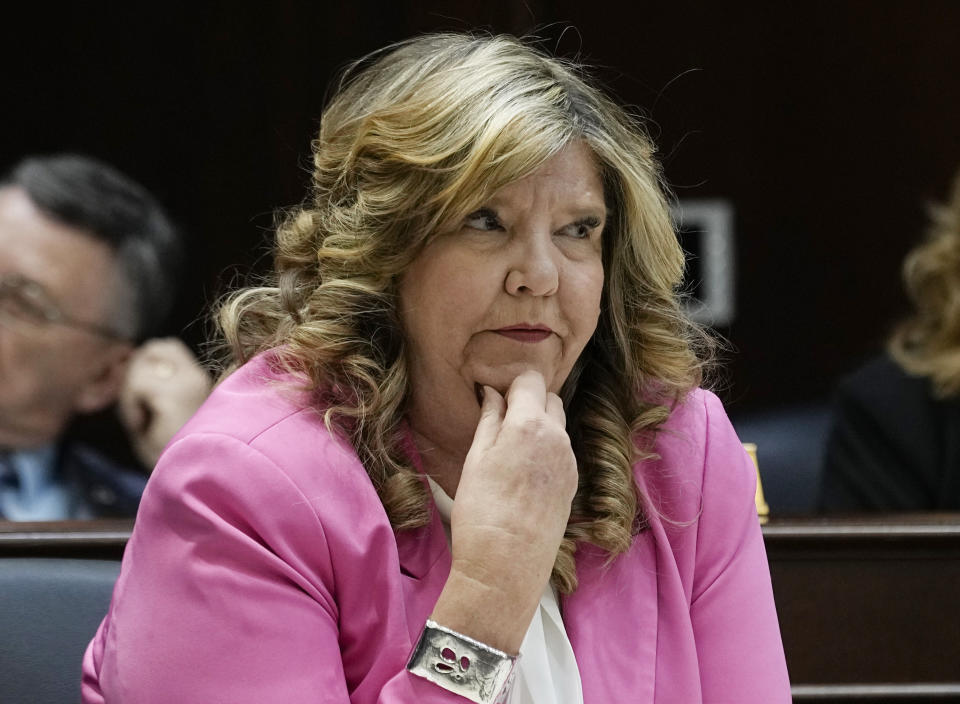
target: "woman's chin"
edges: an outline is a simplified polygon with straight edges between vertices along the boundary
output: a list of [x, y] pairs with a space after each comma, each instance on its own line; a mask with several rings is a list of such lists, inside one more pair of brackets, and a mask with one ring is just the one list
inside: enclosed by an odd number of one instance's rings
[[473, 379], [477, 384], [489, 386], [498, 391], [501, 395], [505, 395], [513, 382], [521, 373], [532, 370], [538, 372], [544, 379], [548, 390], [557, 393], [562, 385], [563, 379], [558, 375], [556, 370], [552, 368], [547, 369], [540, 365], [524, 362], [485, 366], [476, 370], [473, 375]]

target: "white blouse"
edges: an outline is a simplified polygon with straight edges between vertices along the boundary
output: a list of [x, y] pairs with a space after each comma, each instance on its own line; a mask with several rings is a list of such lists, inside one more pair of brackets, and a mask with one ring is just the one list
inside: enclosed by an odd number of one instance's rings
[[[513, 688], [507, 704], [584, 704], [579, 672], [574, 653], [563, 624], [556, 593], [552, 585], [548, 583], [519, 650], [522, 655], [517, 664]], [[454, 502], [437, 483], [428, 477], [429, 484], [437, 507], [442, 518], [449, 545], [450, 539], [450, 518]]]

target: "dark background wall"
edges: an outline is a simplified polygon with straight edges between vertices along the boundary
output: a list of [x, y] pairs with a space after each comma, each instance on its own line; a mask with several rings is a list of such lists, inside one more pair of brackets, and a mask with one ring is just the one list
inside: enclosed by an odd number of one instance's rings
[[520, 3], [360, 0], [342, 3], [277, 0], [254, 7], [239, 3], [152, 4], [150, 11], [106, 4], [23, 7], [0, 27], [3, 73], [0, 79], [0, 170], [27, 153], [78, 150], [113, 162], [156, 192], [188, 232], [191, 264], [171, 328], [196, 346], [203, 340], [202, 310], [240, 274], [264, 264], [274, 209], [300, 201], [306, 185], [309, 147], [331, 75], [348, 61], [387, 43], [426, 30], [480, 27], [522, 34], [535, 30], [552, 50], [597, 64], [600, 77], [622, 99], [644, 112], [662, 153], [668, 180], [680, 198], [727, 198], [735, 207], [738, 267], [737, 320], [725, 333], [735, 346], [725, 398], [735, 410], [825, 397], [834, 379], [876, 349], [905, 304], [899, 283], [899, 261], [922, 234], [926, 202], [945, 196], [952, 173], [960, 164], [960, 3], [944, 0], [901, 2], [706, 3], [528, 1]]

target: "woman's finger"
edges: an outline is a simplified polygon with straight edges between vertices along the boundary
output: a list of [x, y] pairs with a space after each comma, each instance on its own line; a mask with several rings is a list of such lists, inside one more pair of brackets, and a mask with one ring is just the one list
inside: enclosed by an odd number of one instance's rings
[[565, 412], [562, 401], [558, 395], [549, 391], [546, 396], [546, 412], [549, 417], [559, 423], [560, 427], [566, 428]]
[[480, 418], [474, 436], [472, 447], [486, 448], [493, 445], [499, 433], [506, 409], [506, 403], [503, 397], [493, 388], [489, 386], [483, 386]]
[[543, 377], [538, 371], [528, 370], [518, 375], [511, 384], [506, 395], [506, 418], [527, 418], [541, 416], [545, 412], [546, 404], [546, 385]]

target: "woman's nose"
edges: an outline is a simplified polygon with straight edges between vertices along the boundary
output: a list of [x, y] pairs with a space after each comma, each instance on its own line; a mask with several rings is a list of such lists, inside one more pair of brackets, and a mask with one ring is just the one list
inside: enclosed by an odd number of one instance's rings
[[547, 234], [520, 238], [514, 241], [510, 249], [511, 260], [505, 282], [506, 291], [512, 295], [524, 295], [549, 296], [556, 292], [559, 284], [559, 271], [551, 236]]

